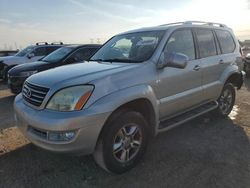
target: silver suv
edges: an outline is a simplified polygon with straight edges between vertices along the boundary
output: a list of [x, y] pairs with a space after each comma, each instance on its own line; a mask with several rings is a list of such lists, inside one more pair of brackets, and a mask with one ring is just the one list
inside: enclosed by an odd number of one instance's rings
[[235, 100], [235, 88], [240, 89], [245, 74], [241, 71], [243, 64], [240, 52], [240, 46], [231, 29], [222, 24], [199, 22], [182, 22], [135, 30], [116, 35], [106, 42], [88, 62], [84, 63], [64, 66], [36, 74], [28, 78], [24, 85], [22, 93], [17, 96], [14, 103], [17, 125], [23, 133], [31, 142], [40, 147], [51, 151], [78, 154], [93, 154], [96, 161], [101, 167], [110, 172], [117, 173], [125, 172], [135, 166], [143, 155], [150, 137], [168, 130], [205, 113], [212, 111], [223, 117], [227, 116], [232, 110]]

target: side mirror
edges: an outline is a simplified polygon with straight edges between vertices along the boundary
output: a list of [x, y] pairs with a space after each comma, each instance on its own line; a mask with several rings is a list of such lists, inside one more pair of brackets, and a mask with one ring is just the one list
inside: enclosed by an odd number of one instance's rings
[[36, 55], [34, 53], [30, 53], [26, 56], [30, 59], [32, 58]]
[[189, 59], [187, 56], [181, 53], [167, 53], [163, 52], [161, 55], [160, 59], [157, 65], [157, 68], [160, 69], [164, 68], [165, 67], [171, 67], [175, 68], [184, 69], [186, 66]]

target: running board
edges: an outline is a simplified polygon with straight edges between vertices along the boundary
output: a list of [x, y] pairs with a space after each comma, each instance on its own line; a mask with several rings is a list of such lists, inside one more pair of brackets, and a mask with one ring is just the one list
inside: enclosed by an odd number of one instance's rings
[[215, 101], [213, 101], [197, 107], [193, 109], [178, 115], [170, 118], [162, 122], [160, 122], [158, 131], [161, 132], [171, 129], [186, 122], [195, 118], [199, 116], [215, 109], [218, 107], [218, 103]]

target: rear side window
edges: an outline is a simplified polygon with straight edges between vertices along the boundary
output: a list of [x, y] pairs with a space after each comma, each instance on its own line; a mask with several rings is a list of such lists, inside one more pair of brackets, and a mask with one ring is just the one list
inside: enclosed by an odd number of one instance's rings
[[37, 56], [45, 56], [46, 54], [46, 48], [44, 47], [38, 47], [40, 48], [36, 48], [34, 51], [34, 55]]
[[164, 50], [165, 53], [181, 53], [187, 56], [188, 56], [189, 60], [194, 60], [195, 58], [195, 50], [194, 45], [193, 38], [191, 30], [178, 30], [180, 31], [175, 31], [171, 36], [167, 43], [167, 44]]
[[227, 31], [217, 30], [215, 31], [220, 44], [221, 48], [223, 54], [231, 53], [233, 52], [235, 48], [235, 44], [233, 38], [229, 32]]
[[81, 48], [79, 49], [71, 55], [70, 56], [69, 58], [72, 59], [76, 60], [74, 61], [76, 62], [85, 61], [83, 60], [88, 60], [94, 53], [97, 49], [95, 48], [89, 48], [83, 47], [85, 48]]
[[200, 58], [203, 58], [216, 55], [217, 54], [215, 41], [214, 38], [213, 32], [210, 30], [201, 29], [197, 29], [196, 32], [198, 44], [199, 48]]
[[46, 47], [47, 52], [46, 55], [47, 55], [59, 48], [61, 47], [59, 46], [49, 46], [51, 47]]

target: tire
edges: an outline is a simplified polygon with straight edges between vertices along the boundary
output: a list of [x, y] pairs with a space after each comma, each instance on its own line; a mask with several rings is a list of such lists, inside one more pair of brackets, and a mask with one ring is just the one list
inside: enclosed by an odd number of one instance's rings
[[113, 173], [120, 174], [125, 172], [131, 169], [137, 165], [144, 154], [146, 150], [148, 137], [148, 125], [144, 117], [140, 113], [133, 111], [126, 111], [118, 114], [114, 114], [113, 118], [106, 124], [102, 132], [98, 141], [96, 149], [93, 155], [95, 160], [98, 165], [107, 171]]
[[8, 71], [13, 67], [8, 67], [4, 70], [3, 75], [3, 81], [6, 82], [8, 81]]
[[227, 117], [231, 112], [235, 103], [235, 98], [236, 94], [234, 86], [230, 83], [227, 83], [223, 88], [223, 89], [219, 98], [217, 101], [219, 105], [217, 109], [216, 110], [216, 114], [220, 116], [221, 117]]

